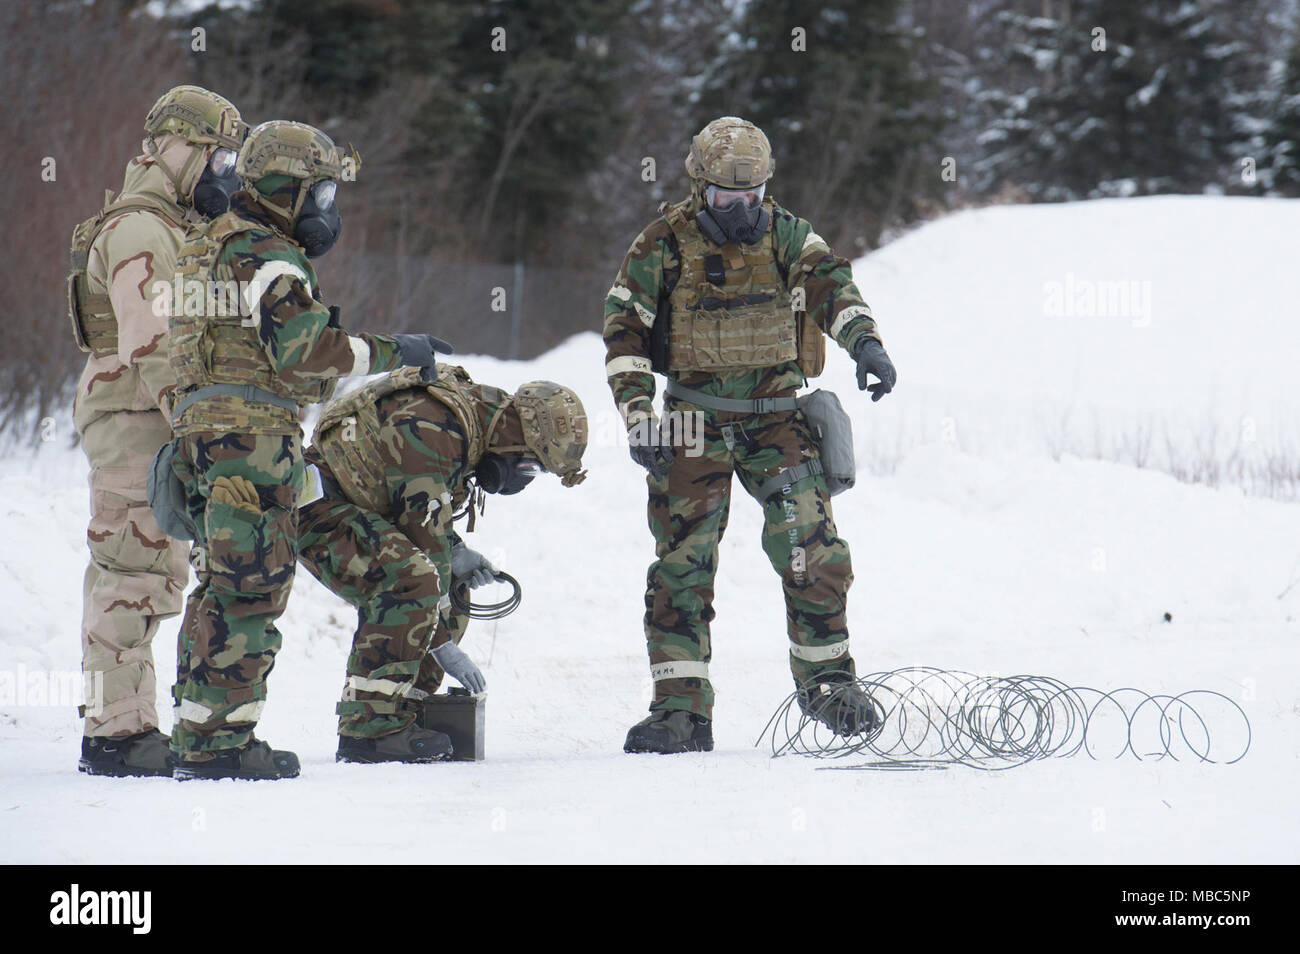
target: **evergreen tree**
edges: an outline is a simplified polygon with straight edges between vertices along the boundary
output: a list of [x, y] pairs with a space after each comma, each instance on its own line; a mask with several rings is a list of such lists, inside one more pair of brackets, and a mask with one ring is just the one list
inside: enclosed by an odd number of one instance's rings
[[995, 116], [980, 140], [985, 153], [983, 168], [992, 180], [1009, 180], [1024, 186], [1034, 199], [1056, 200], [1096, 196], [1202, 191], [1209, 183], [1224, 184], [1235, 144], [1242, 140], [1233, 108], [1240, 108], [1246, 45], [1229, 27], [1236, 9], [1223, 0], [1189, 0], [1176, 4], [1136, 4], [1126, 0], [1077, 0], [1057, 6], [1056, 17], [1035, 16], [1015, 9], [1003, 11], [995, 20], [1003, 42], [992, 47], [1006, 56], [1015, 81], [987, 92], [982, 100]]
[[1290, 196], [1300, 196], [1300, 27], [1294, 31], [1286, 60], [1282, 82], [1277, 94], [1272, 117], [1266, 134], [1267, 154], [1267, 183], [1271, 191]]
[[695, 114], [695, 129], [719, 114], [738, 114], [765, 129], [777, 160], [772, 192], [796, 213], [809, 219], [833, 245], [850, 255], [875, 245], [885, 225], [910, 214], [916, 195], [940, 185], [938, 153], [930, 163], [917, 158], [931, 145], [940, 121], [923, 111], [929, 87], [916, 68], [916, 37], [899, 28], [899, 0], [871, 0], [838, 6], [809, 0], [753, 0], [741, 9], [735, 37], [706, 76]]

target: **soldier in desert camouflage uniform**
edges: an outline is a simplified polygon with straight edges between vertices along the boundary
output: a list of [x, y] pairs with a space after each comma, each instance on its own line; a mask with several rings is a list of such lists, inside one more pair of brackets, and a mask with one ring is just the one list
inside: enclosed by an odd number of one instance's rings
[[98, 775], [171, 775], [167, 737], [158, 730], [151, 643], [161, 621], [179, 614], [188, 575], [183, 542], [169, 539], [158, 527], [145, 502], [146, 475], [156, 451], [172, 437], [168, 417], [175, 380], [168, 363], [167, 311], [154, 305], [167, 297], [156, 285], [168, 288], [187, 225], [224, 212], [238, 184], [232, 167], [247, 130], [237, 109], [221, 96], [194, 86], [181, 86], [164, 93], [147, 116], [143, 152], [128, 164], [122, 192], [74, 233], [70, 309], [79, 346], [90, 353], [77, 388], [73, 419], [90, 463], [91, 517], [87, 537], [92, 558], [84, 577], [82, 640], [87, 692], [80, 771]]
[[299, 405], [327, 400], [337, 377], [391, 370], [406, 364], [432, 369], [435, 349], [450, 350], [430, 335], [350, 335], [340, 327], [337, 309], [325, 307], [311, 261], [329, 251], [342, 228], [334, 192], [349, 170], [343, 155], [322, 131], [298, 123], [275, 121], [254, 128], [239, 153], [236, 171], [247, 187], [233, 195], [230, 211], [193, 236], [178, 258], [177, 275], [187, 283], [218, 283], [205, 305], [173, 304], [170, 358], [178, 383], [173, 425], [177, 440], [173, 468], [184, 482], [188, 509], [198, 529], [194, 554], [199, 583], [188, 600], [180, 633], [172, 747], [177, 778], [280, 778], [297, 776], [300, 765], [292, 752], [274, 751], [252, 735], [266, 698], [266, 679], [282, 639], [275, 624], [289, 597], [296, 562], [298, 497], [303, 475]]
[[458, 646], [468, 618], [451, 605], [451, 589], [463, 584], [474, 587], [492, 580], [496, 570], [482, 555], [466, 547], [452, 528], [453, 514], [472, 510], [476, 491], [514, 495], [523, 489], [540, 469], [559, 475], [565, 487], [585, 480], [580, 461], [587, 443], [587, 421], [581, 402], [571, 390], [546, 381], [529, 382], [512, 395], [491, 385], [476, 385], [461, 368], [442, 366], [435, 381], [424, 381], [416, 368], [402, 368], [327, 406], [305, 459], [320, 473], [323, 495], [299, 510], [299, 560], [319, 580], [358, 609], [358, 626], [349, 657], [340, 714], [337, 760], [359, 762], [429, 762], [452, 754], [448, 736], [419, 726], [420, 700], [438, 690], [444, 671], [475, 693], [484, 690], [483, 675]]
[[[774, 166], [766, 136], [753, 125], [734, 116], [710, 122], [694, 139], [685, 165], [692, 184], [690, 197], [668, 208], [635, 239], [605, 300], [608, 384], [628, 428], [633, 459], [648, 470], [649, 520], [658, 559], [649, 567], [644, 622], [655, 689], [650, 716], [629, 731], [625, 751], [666, 753], [711, 749], [714, 694], [708, 671], [715, 572], [730, 503], [732, 474], [764, 509], [763, 547], [785, 590], [791, 668], [804, 711], [846, 735], [871, 729], [873, 702], [854, 685], [844, 605], [852, 578], [848, 545], [837, 536], [815, 441], [792, 395], [824, 363], [826, 334], [857, 359], [859, 387], [874, 373], [873, 401], [891, 390], [896, 376], [845, 259], [836, 256], [813, 228], [764, 194]], [[668, 375], [664, 423], [685, 413], [702, 424], [702, 454], [684, 453], [677, 430], [662, 427], [653, 407], [656, 371]]]

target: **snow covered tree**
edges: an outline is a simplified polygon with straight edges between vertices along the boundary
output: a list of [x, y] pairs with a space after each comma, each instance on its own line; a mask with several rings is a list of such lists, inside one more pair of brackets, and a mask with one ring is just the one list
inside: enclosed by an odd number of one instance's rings
[[1300, 28], [1296, 28], [1287, 57], [1281, 86], [1278, 90], [1271, 120], [1266, 134], [1267, 156], [1267, 182], [1271, 191], [1290, 196], [1300, 195]]
[[1036, 15], [1014, 8], [1001, 11], [995, 23], [1003, 41], [991, 49], [1006, 58], [1013, 78], [1006, 86], [988, 91], [982, 102], [994, 115], [980, 141], [989, 178], [1020, 183], [1035, 199], [1058, 200], [1096, 196], [1202, 191], [1209, 183], [1224, 183], [1234, 143], [1240, 139], [1232, 113], [1243, 83], [1241, 67], [1248, 50], [1231, 26], [1235, 8], [1224, 0], [1186, 0], [1177, 4], [1136, 4], [1128, 0], [1077, 0], [1053, 3], [1035, 4], [1052, 15]]

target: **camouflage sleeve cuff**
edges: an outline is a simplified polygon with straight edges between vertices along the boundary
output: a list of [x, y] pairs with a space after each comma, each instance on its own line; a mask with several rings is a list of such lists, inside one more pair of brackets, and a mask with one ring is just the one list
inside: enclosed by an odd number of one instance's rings
[[401, 366], [400, 352], [394, 339], [388, 335], [363, 332], [359, 335], [352, 337], [353, 351], [359, 360], [362, 356], [358, 349], [358, 343], [368, 348], [368, 356], [367, 369], [355, 372], [360, 374], [385, 372], [394, 370]]

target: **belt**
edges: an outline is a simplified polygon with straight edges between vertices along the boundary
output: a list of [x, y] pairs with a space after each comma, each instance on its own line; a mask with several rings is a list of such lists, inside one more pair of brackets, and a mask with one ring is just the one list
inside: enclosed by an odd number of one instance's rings
[[798, 406], [796, 397], [771, 397], [752, 399], [734, 399], [712, 396], [685, 386], [670, 378], [665, 389], [669, 396], [680, 398], [699, 406], [719, 411], [759, 414], [797, 410]]
[[298, 404], [290, 399], [275, 394], [262, 388], [250, 385], [214, 384], [199, 388], [184, 395], [175, 405], [172, 412], [173, 423], [179, 419], [182, 413], [196, 402], [213, 396], [232, 396], [246, 400], [273, 404], [297, 414], [299, 410]]

